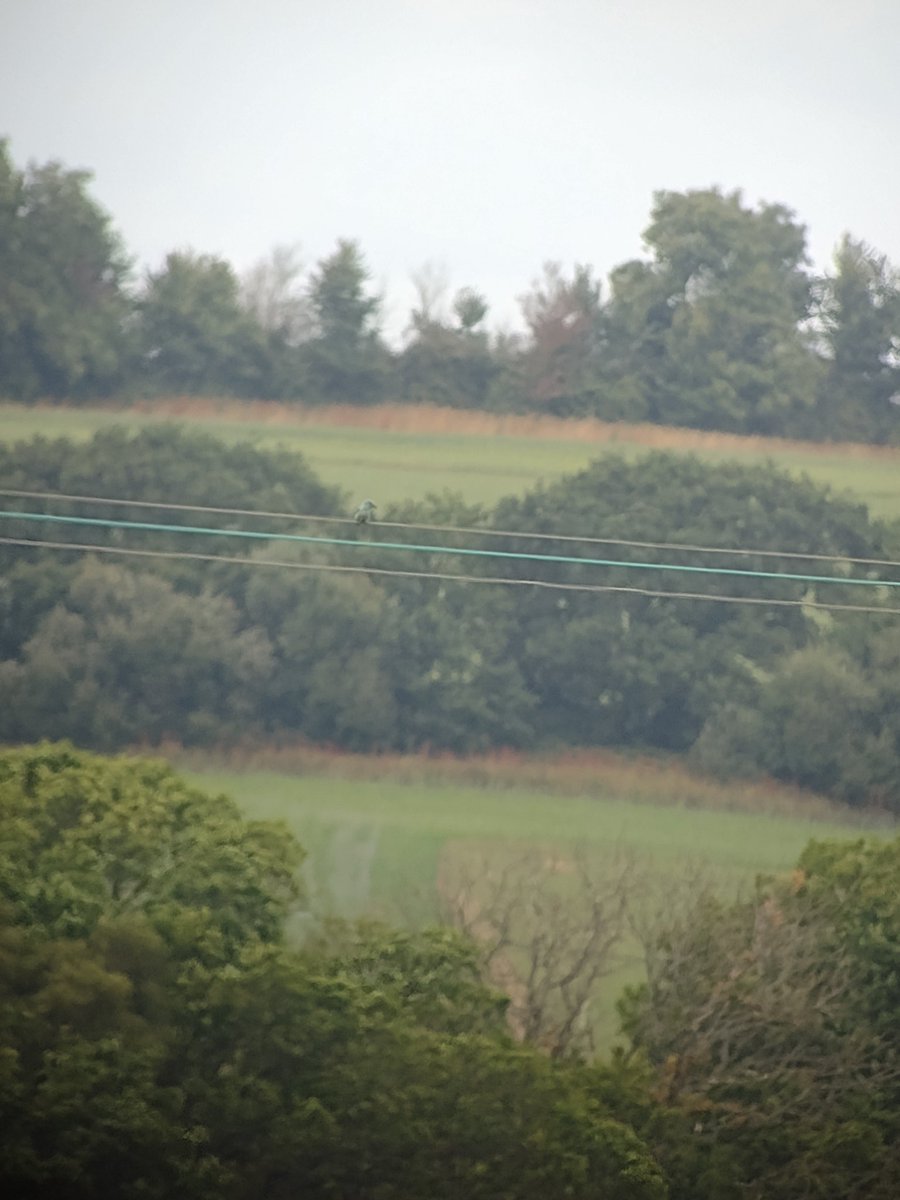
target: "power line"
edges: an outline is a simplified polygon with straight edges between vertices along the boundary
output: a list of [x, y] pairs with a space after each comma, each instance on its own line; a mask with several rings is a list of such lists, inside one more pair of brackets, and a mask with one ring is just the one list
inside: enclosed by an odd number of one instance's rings
[[[835, 562], [900, 569], [900, 561], [860, 557], [841, 554], [825, 554], [742, 547], [715, 547], [686, 543], [642, 541], [620, 538], [514, 530], [499, 530], [493, 528], [378, 521], [378, 527], [386, 529], [421, 530], [430, 532], [544, 541], [570, 542], [589, 545], [615, 545], [632, 548], [674, 551], [732, 556], [745, 556], [827, 562]], [[14, 489], [0, 489], [0, 496], [176, 511], [290, 520], [299, 522], [353, 525], [353, 519], [323, 515], [187, 504]]]
[[133, 521], [2, 510], [0, 516], [10, 519], [151, 532], [175, 533], [185, 535], [215, 536], [308, 544], [329, 545], [403, 552], [469, 556], [541, 563], [607, 567], [630, 570], [653, 570], [743, 578], [768, 579], [815, 584], [900, 588], [900, 580], [879, 580], [705, 566], [652, 562], [634, 562], [561, 555], [540, 555], [527, 552], [409, 543], [375, 542], [288, 533], [274, 533], [256, 530], [225, 530], [217, 528]]
[[184, 551], [167, 551], [21, 538], [0, 536], [0, 544], [102, 554], [124, 555], [143, 558], [200, 561], [255, 567], [271, 567], [314, 572], [372, 575], [463, 583], [534, 587], [551, 590], [596, 593], [619, 593], [657, 598], [715, 602], [863, 613], [900, 615], [900, 608], [846, 604], [807, 600], [723, 595], [643, 588], [622, 585], [580, 584], [550, 581], [528, 578], [509, 578], [318, 563], [309, 563], [240, 556], [230, 556]]

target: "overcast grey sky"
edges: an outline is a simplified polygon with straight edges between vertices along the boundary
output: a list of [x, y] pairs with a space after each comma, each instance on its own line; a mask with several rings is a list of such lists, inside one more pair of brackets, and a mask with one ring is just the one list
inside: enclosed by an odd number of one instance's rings
[[15, 162], [55, 158], [94, 171], [93, 194], [110, 213], [141, 268], [158, 266], [167, 250], [187, 247], [224, 256], [240, 271], [280, 243], [299, 243], [307, 263], [331, 252], [338, 237], [357, 238], [392, 311], [391, 328], [402, 327], [411, 297], [408, 275], [428, 261], [445, 266], [452, 289], [471, 284], [487, 293], [494, 325], [514, 322], [518, 297], [548, 260], [591, 263], [601, 274], [640, 252], [655, 189], [742, 188], [747, 199], [785, 202], [807, 224], [812, 258], [822, 267], [845, 229], [900, 262], [900, 0], [0, 0], [0, 135], [9, 136]]

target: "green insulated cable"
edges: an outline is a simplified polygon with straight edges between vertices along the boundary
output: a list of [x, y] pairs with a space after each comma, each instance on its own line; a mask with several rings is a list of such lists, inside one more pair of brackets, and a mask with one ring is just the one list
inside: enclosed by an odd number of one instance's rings
[[641, 569], [744, 578], [769, 579], [808, 583], [826, 583], [850, 586], [900, 587], [900, 580], [862, 579], [780, 572], [653, 562], [634, 562], [560, 555], [545, 555], [516, 551], [489, 550], [465, 547], [457, 548], [437, 545], [358, 541], [352, 539], [246, 530], [233, 530], [98, 518], [0, 510], [0, 516], [10, 519], [153, 532], [221, 536], [225, 537], [374, 549], [393, 551], [477, 557], [535, 562], [631, 569]]

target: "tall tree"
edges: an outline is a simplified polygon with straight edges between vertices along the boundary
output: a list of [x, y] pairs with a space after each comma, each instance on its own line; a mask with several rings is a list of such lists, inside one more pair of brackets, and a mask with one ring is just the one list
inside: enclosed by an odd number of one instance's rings
[[12, 399], [29, 401], [41, 396], [79, 398], [108, 392], [121, 382], [125, 368], [125, 326], [130, 306], [125, 287], [130, 267], [121, 243], [111, 226], [110, 219], [88, 193], [90, 172], [66, 169], [58, 162], [30, 166], [23, 172], [14, 167], [7, 142], [0, 139], [0, 390]]
[[379, 335], [380, 298], [367, 290], [369, 274], [357, 243], [341, 239], [334, 253], [319, 262], [310, 279], [309, 299], [313, 320], [313, 335], [306, 346], [307, 381], [313, 396], [323, 401], [354, 404], [372, 404], [383, 396], [389, 359]]
[[900, 441], [900, 275], [885, 258], [863, 243], [845, 235], [835, 253], [834, 269], [818, 283], [818, 310], [828, 367], [821, 383], [819, 404], [813, 419], [821, 426], [812, 435], [875, 442]]
[[261, 328], [240, 303], [238, 281], [230, 265], [222, 259], [189, 251], [169, 253], [161, 270], [149, 274], [139, 305], [139, 327], [146, 380], [157, 390], [195, 394], [259, 395], [265, 388], [265, 341]]
[[529, 406], [561, 416], [583, 415], [600, 410], [600, 363], [602, 355], [602, 319], [601, 284], [594, 278], [590, 266], [576, 265], [570, 279], [565, 276], [559, 263], [545, 263], [543, 278], [535, 281], [531, 291], [521, 298], [521, 306], [531, 336], [524, 365]]
[[264, 370], [261, 392], [268, 397], [290, 399], [296, 399], [303, 394], [303, 357], [301, 347], [312, 336], [313, 320], [305, 285], [299, 247], [279, 245], [245, 272], [240, 279], [240, 303], [259, 328], [265, 341]]
[[282, 338], [289, 345], [300, 345], [311, 333], [311, 317], [308, 301], [302, 289], [303, 266], [299, 247], [295, 245], [276, 245], [267, 256], [259, 260], [241, 276], [239, 285], [241, 303], [264, 331]]
[[[753, 210], [743, 204], [741, 193], [712, 189], [685, 193], [661, 192], [656, 195], [651, 222], [643, 236], [654, 257], [649, 268], [636, 264], [618, 270], [613, 308], [644, 312], [664, 361], [654, 352], [646, 368], [653, 373], [645, 385], [652, 418], [661, 422], [760, 433], [783, 432], [813, 405], [818, 364], [800, 329], [810, 309], [810, 282], [807, 275], [805, 231], [785, 206], [762, 204]], [[650, 331], [631, 328], [631, 336], [645, 339]], [[645, 368], [633, 352], [634, 368], [640, 376]]]

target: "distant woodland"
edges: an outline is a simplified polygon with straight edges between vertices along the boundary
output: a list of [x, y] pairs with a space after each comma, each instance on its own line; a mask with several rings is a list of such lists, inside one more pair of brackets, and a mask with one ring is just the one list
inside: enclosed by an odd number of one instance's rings
[[174, 249], [159, 268], [136, 280], [125, 245], [89, 192], [90, 174], [54, 162], [18, 169], [0, 142], [0, 396], [19, 402], [54, 399], [73, 402], [177, 393], [367, 405], [386, 400], [498, 411], [535, 412], [823, 440], [900, 444], [900, 279], [886, 257], [848, 233], [837, 246], [832, 269], [821, 277], [810, 270], [804, 227], [781, 203], [747, 207], [738, 191], [657, 192], [644, 237], [648, 257], [620, 264], [603, 282], [589, 264], [546, 264], [520, 303], [526, 331], [522, 336], [490, 331], [488, 304], [474, 283], [450, 296], [439, 271], [425, 266], [415, 277], [416, 298], [402, 347], [391, 347], [382, 336], [382, 302], [373, 287], [362, 247], [352, 240], [339, 241], [333, 253], [309, 267], [291, 247], [276, 247], [240, 278], [228, 262], [200, 251]]

